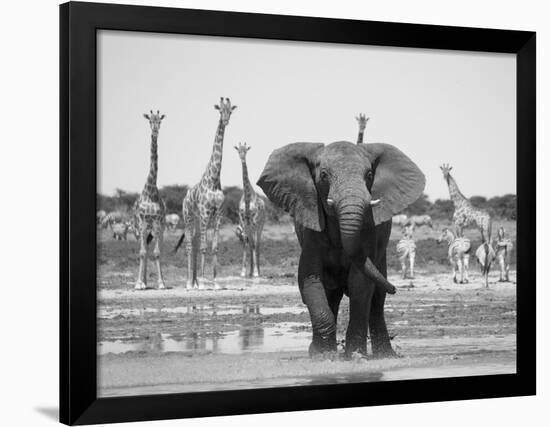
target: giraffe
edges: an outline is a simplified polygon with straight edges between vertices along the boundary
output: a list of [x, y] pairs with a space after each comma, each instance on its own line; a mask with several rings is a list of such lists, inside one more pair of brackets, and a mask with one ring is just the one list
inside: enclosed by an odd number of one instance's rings
[[448, 185], [450, 197], [454, 205], [454, 209], [453, 220], [458, 238], [463, 236], [463, 229], [471, 225], [475, 225], [481, 232], [482, 242], [490, 242], [491, 238], [491, 233], [492, 221], [489, 213], [483, 210], [474, 208], [470, 201], [461, 193], [456, 182], [450, 173], [452, 166], [445, 164], [440, 167], [443, 173], [443, 176]]
[[158, 275], [158, 289], [164, 289], [165, 287], [161, 269], [160, 259], [166, 209], [164, 203], [159, 194], [157, 186], [158, 161], [157, 146], [157, 140], [161, 122], [166, 117], [157, 110], [156, 115], [151, 109], [150, 114], [144, 114], [144, 116], [149, 122], [151, 129], [150, 170], [142, 192], [134, 204], [134, 214], [137, 232], [135, 237], [139, 234], [140, 247], [139, 256], [140, 261], [139, 266], [138, 278], [135, 286], [136, 290], [146, 289], [148, 248], [149, 243], [154, 239], [154, 247], [152, 258], [156, 264]]
[[243, 253], [241, 277], [246, 277], [246, 268], [247, 248], [250, 255], [250, 274], [254, 277], [259, 277], [260, 266], [259, 260], [261, 235], [265, 221], [265, 206], [264, 202], [255, 192], [249, 180], [246, 159], [246, 153], [252, 148], [242, 143], [234, 147], [237, 151], [241, 161], [242, 166], [243, 192], [239, 205], [239, 223], [241, 239], [243, 246]]
[[368, 122], [370, 118], [361, 113], [356, 117], [359, 127], [357, 142], [357, 144], [362, 144], [363, 142], [364, 133], [367, 123]]
[[[228, 125], [231, 114], [238, 107], [232, 106], [229, 98], [220, 98], [220, 104], [213, 107], [219, 111], [220, 117], [215, 136], [211, 157], [200, 182], [188, 191], [182, 203], [182, 215], [184, 231], [177, 244], [174, 251], [178, 250], [185, 239], [188, 273], [186, 288], [190, 289], [194, 287], [204, 290], [204, 272], [207, 243], [207, 228], [213, 223], [212, 251], [213, 255], [213, 277], [215, 281], [217, 272], [217, 257], [219, 228], [223, 212], [224, 195], [221, 188], [220, 176], [222, 163], [224, 134], [225, 129]], [[197, 280], [197, 245], [200, 245], [201, 260], [200, 269], [201, 280]], [[214, 288], [219, 290], [219, 286], [215, 283]]]

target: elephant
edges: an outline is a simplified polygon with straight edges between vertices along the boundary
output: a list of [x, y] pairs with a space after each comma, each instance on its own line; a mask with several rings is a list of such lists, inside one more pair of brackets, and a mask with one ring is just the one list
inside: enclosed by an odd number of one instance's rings
[[397, 356], [392, 348], [384, 316], [385, 293], [395, 293], [395, 287], [387, 281], [386, 249], [391, 232], [392, 216], [401, 211], [420, 197], [425, 187], [425, 177], [416, 164], [400, 150], [390, 144], [374, 143], [357, 145], [346, 141], [339, 141], [326, 145], [322, 143], [291, 143], [272, 152], [257, 183], [272, 203], [290, 213], [294, 220], [295, 230], [301, 249], [298, 271], [298, 284], [301, 297], [309, 312], [313, 333], [309, 351], [310, 356], [333, 357], [337, 350], [336, 329], [339, 305], [344, 294], [349, 297], [349, 323], [346, 331], [344, 357], [348, 359], [356, 353], [367, 355], [367, 332], [371, 334], [372, 352], [375, 357]]

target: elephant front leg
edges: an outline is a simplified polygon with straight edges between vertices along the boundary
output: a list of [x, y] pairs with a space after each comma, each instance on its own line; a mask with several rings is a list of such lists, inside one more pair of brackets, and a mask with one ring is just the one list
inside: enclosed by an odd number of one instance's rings
[[375, 287], [374, 282], [365, 278], [362, 272], [354, 264], [350, 268], [348, 282], [350, 319], [346, 334], [345, 357], [351, 359], [352, 353], [357, 352], [366, 355], [367, 351], [366, 347], [367, 343], [368, 321], [370, 317], [371, 303]]
[[313, 268], [309, 265], [305, 265], [311, 260], [306, 261], [304, 256], [300, 257], [299, 278], [299, 284], [301, 296], [309, 311], [313, 332], [312, 342], [309, 348], [309, 352], [310, 356], [327, 352], [336, 351], [336, 324], [335, 317], [329, 304], [321, 278], [320, 268]]

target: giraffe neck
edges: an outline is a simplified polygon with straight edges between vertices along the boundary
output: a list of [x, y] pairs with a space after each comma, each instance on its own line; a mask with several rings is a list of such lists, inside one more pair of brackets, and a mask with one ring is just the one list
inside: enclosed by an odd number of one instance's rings
[[243, 189], [245, 205], [245, 215], [248, 219], [250, 215], [250, 204], [253, 193], [253, 191], [249, 180], [247, 167], [246, 160], [242, 160], [242, 169]]
[[456, 182], [453, 177], [449, 174], [447, 177], [447, 181], [450, 197], [452, 201], [453, 201], [455, 205], [465, 205], [463, 204], [469, 205], [469, 203], [465, 196], [461, 192]]
[[364, 135], [364, 131], [363, 129], [359, 129], [357, 141], [357, 144], [362, 144], [363, 142]]
[[221, 118], [220, 119], [216, 132], [212, 153], [203, 179], [203, 180], [207, 180], [207, 183], [210, 188], [221, 189], [220, 177], [223, 152], [223, 143], [225, 126]]
[[157, 142], [158, 134], [152, 132], [151, 140], [150, 163], [150, 168], [146, 183], [144, 190], [144, 193], [146, 193], [152, 188], [156, 188], [157, 180], [158, 167], [158, 163]]

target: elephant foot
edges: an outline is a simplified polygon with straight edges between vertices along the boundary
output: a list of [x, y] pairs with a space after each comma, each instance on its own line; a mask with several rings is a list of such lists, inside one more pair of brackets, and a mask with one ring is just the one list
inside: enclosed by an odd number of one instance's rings
[[393, 349], [391, 345], [389, 336], [385, 334], [383, 336], [375, 337], [376, 336], [371, 337], [372, 341], [371, 342], [373, 357], [378, 359], [383, 358], [400, 358], [401, 356], [396, 353]]
[[326, 353], [337, 352], [336, 333], [334, 332], [327, 335], [329, 336], [323, 337], [314, 333], [312, 341], [309, 347], [309, 353], [310, 357], [315, 358]]
[[353, 354], [358, 353], [366, 357], [367, 353], [367, 342], [366, 337], [352, 337], [346, 336], [344, 356], [345, 360], [351, 360], [354, 358]]

